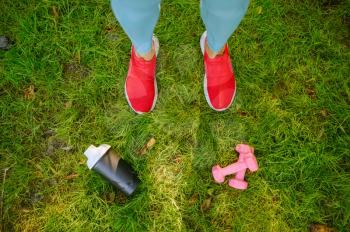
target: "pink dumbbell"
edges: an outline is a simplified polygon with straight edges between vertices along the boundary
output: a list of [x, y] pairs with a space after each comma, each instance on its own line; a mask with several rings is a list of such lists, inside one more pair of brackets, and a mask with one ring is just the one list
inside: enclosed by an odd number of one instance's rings
[[[235, 177], [229, 181], [229, 186], [233, 187], [234, 188], [243, 190], [248, 188], [248, 184], [244, 179], [246, 169], [243, 170], [238, 172], [237, 173]], [[236, 146], [236, 150], [239, 154], [239, 158], [238, 161], [241, 162], [246, 158], [253, 156], [254, 152], [254, 148], [249, 146], [245, 144], [240, 144]]]
[[251, 156], [243, 157], [242, 161], [238, 161], [226, 167], [222, 168], [218, 165], [217, 165], [212, 168], [212, 172], [214, 179], [217, 183], [223, 183], [225, 179], [225, 176], [236, 173], [240, 171], [242, 171], [248, 168], [249, 170], [253, 172], [257, 170], [258, 168], [258, 164], [256, 159], [254, 155], [252, 153]]

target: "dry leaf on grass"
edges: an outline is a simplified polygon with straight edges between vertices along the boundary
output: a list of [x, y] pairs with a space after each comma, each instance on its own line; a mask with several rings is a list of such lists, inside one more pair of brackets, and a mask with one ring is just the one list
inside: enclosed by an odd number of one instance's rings
[[110, 192], [106, 194], [105, 197], [104, 197], [107, 203], [114, 203], [116, 198], [115, 193], [114, 192]]
[[172, 161], [177, 164], [179, 164], [183, 161], [182, 160], [181, 154], [178, 154], [174, 157], [173, 157]]
[[310, 98], [314, 100], [314, 99], [318, 98], [317, 97], [315, 89], [311, 88], [306, 88], [305, 91], [309, 96]]
[[105, 28], [106, 33], [107, 32], [112, 32], [113, 30], [113, 26], [109, 25]]
[[326, 118], [329, 114], [328, 110], [326, 109], [321, 109], [320, 112], [322, 117]]
[[24, 213], [28, 213], [32, 211], [29, 209], [24, 209], [26, 208], [19, 210]]
[[336, 230], [327, 226], [328, 225], [316, 224], [313, 224], [309, 225], [310, 232], [335, 232]]
[[189, 204], [192, 205], [196, 203], [198, 199], [199, 195], [198, 193], [194, 193], [189, 200]]
[[35, 89], [34, 85], [30, 85], [29, 87], [24, 90], [24, 96], [25, 100], [31, 100], [35, 98]]
[[207, 211], [209, 210], [211, 206], [212, 198], [210, 197], [206, 199], [205, 199], [201, 205], [201, 208], [200, 206], [202, 213]]
[[127, 198], [125, 194], [124, 195], [121, 191], [117, 191], [115, 194], [115, 202], [118, 202], [119, 204], [123, 204], [127, 203], [128, 198]]
[[47, 149], [46, 154], [51, 155], [52, 155], [58, 150], [62, 150], [66, 152], [72, 152], [74, 149], [74, 147], [67, 144], [64, 140], [57, 138], [53, 136], [48, 138], [48, 145]]
[[72, 102], [70, 101], [68, 101], [64, 103], [64, 108], [66, 109], [70, 109], [72, 106]]
[[61, 149], [67, 152], [74, 150], [73, 149], [73, 147], [71, 146], [65, 146], [61, 147]]
[[59, 14], [56, 6], [52, 6], [51, 9], [51, 13], [53, 17], [54, 15], [54, 18], [58, 18], [59, 16]]
[[70, 180], [74, 179], [79, 176], [78, 174], [74, 173], [71, 174], [65, 177], [66, 180]]
[[44, 137], [51, 137], [55, 135], [55, 131], [50, 129], [46, 130], [44, 133]]
[[143, 148], [139, 151], [139, 155], [145, 155], [147, 152], [148, 151], [155, 145], [156, 141], [153, 137], [143, 146]]
[[247, 112], [242, 111], [239, 109], [237, 109], [237, 113], [241, 116], [243, 116], [241, 117], [247, 116]]

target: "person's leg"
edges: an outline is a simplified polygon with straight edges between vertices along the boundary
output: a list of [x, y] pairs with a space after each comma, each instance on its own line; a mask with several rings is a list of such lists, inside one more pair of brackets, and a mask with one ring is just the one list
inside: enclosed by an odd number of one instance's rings
[[231, 34], [235, 31], [241, 21], [246, 13], [249, 4], [249, 0], [201, 0], [201, 15], [207, 31], [207, 39], [209, 48], [213, 51], [216, 52], [223, 48]]
[[207, 102], [211, 108], [217, 111], [222, 111], [227, 109], [232, 104], [236, 91], [236, 84], [227, 44], [227, 40], [240, 23], [245, 14], [249, 4], [249, 0], [201, 0], [201, 15], [207, 31], [202, 36], [200, 42], [201, 49], [204, 57], [205, 72], [204, 81], [204, 91]]
[[118, 21], [132, 42], [132, 49], [128, 72], [125, 83], [125, 95], [130, 107], [137, 113], [141, 114], [152, 111], [157, 99], [157, 85], [155, 75], [157, 54], [159, 45], [158, 40], [153, 35], [154, 28], [159, 17], [160, 5], [160, 0], [111, 0], [112, 9]]
[[136, 50], [138, 54], [143, 55], [147, 54], [151, 50], [152, 46], [152, 38], [154, 29], [156, 24], [159, 17], [160, 8], [160, 4], [161, 0], [111, 0], [112, 9], [118, 21], [130, 39]]

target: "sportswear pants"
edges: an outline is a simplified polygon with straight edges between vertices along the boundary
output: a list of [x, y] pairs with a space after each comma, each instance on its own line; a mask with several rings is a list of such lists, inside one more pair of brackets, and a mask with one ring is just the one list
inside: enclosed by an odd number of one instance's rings
[[[152, 44], [152, 40], [153, 32], [159, 16], [161, 0], [111, 0], [111, 4], [114, 14], [122, 27], [130, 39], [137, 52], [142, 55], [150, 51]], [[207, 31], [207, 39], [209, 48], [214, 51], [219, 51], [226, 43], [230, 36], [238, 26], [246, 12], [249, 4], [249, 0], [201, 0], [200, 6], [201, 16]]]

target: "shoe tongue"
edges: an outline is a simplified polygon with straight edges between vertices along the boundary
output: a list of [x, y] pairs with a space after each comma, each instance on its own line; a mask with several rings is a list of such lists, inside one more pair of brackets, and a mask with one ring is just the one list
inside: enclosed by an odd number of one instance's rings
[[133, 73], [135, 73], [134, 77], [145, 79], [149, 79], [153, 80], [155, 70], [156, 62], [156, 58], [155, 56], [149, 61], [144, 60], [142, 57], [137, 57], [137, 56], [135, 51], [133, 47], [132, 52], [131, 61], [130, 65], [133, 66]]
[[216, 75], [214, 75], [218, 78], [222, 78], [226, 79], [227, 77], [231, 77], [231, 64], [229, 56], [227, 52], [226, 52], [222, 55], [220, 55], [213, 58], [212, 59], [207, 56], [206, 63], [206, 67], [210, 73], [216, 73]]

